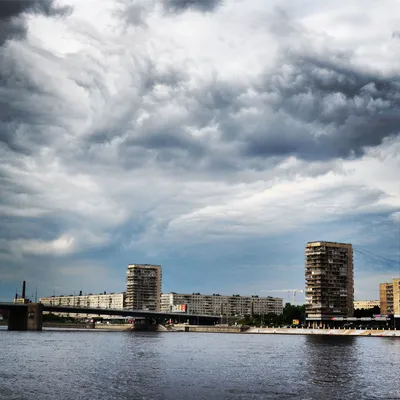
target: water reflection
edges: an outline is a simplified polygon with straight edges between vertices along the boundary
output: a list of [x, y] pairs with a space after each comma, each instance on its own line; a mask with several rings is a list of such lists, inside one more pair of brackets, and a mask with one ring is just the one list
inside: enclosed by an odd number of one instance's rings
[[356, 338], [351, 336], [340, 337], [334, 336], [311, 335], [306, 337], [306, 343], [307, 351], [305, 352], [309, 371], [310, 381], [313, 392], [319, 394], [322, 398], [328, 394], [334, 398], [339, 398], [345, 394], [350, 398], [353, 394], [356, 398], [357, 390], [357, 370], [358, 366]]
[[400, 398], [398, 379], [400, 364], [400, 343], [399, 339], [320, 336], [249, 335], [175, 333], [105, 332], [14, 332], [0, 331], [0, 400], [71, 400], [99, 399], [104, 400], [164, 399], [168, 400], [207, 399], [237, 400], [242, 399], [361, 399], [379, 399]]

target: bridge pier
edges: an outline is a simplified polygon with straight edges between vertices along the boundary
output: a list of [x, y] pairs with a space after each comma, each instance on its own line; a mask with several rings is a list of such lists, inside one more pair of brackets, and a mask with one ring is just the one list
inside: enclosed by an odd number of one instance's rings
[[40, 303], [32, 303], [28, 304], [28, 315], [27, 330], [34, 331], [40, 331], [42, 330], [43, 322], [43, 305]]
[[11, 331], [25, 331], [27, 330], [28, 322], [28, 311], [27, 307], [19, 307], [21, 308], [17, 308], [9, 310], [8, 321], [8, 330]]
[[131, 329], [135, 331], [157, 331], [158, 325], [157, 321], [156, 321], [152, 318], [142, 318], [144, 319], [138, 318], [140, 319], [135, 319], [132, 325]]
[[17, 307], [9, 310], [8, 325], [8, 331], [41, 331], [43, 323], [43, 305], [39, 303], [31, 303], [26, 307]]

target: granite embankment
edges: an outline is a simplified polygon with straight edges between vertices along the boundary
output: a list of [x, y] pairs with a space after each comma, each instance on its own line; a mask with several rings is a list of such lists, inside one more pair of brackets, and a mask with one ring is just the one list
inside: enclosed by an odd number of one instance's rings
[[275, 334], [298, 335], [321, 335], [364, 336], [387, 337], [400, 337], [400, 330], [371, 330], [349, 329], [318, 329], [286, 328], [261, 328], [253, 327], [255, 328], [250, 328], [244, 333], [249, 334]]
[[270, 328], [248, 327], [232, 326], [216, 325], [212, 326], [180, 325], [166, 327], [160, 326], [158, 331], [183, 332], [193, 332], [216, 333], [229, 333], [252, 334], [272, 334], [295, 335], [327, 335], [360, 336], [387, 337], [400, 337], [400, 330], [370, 330], [348, 329], [319, 329], [287, 328]]
[[[245, 327], [238, 326], [216, 325], [207, 326], [201, 325], [182, 325], [164, 326], [159, 324], [155, 330], [162, 332], [187, 332], [210, 333], [224, 333], [247, 334], [270, 334], [293, 335], [317, 335], [356, 336], [379, 337], [400, 337], [400, 330], [371, 330], [349, 329], [320, 329], [288, 328], [275, 328]], [[111, 331], [128, 331], [133, 329], [131, 324], [77, 324], [55, 323], [44, 323], [43, 328], [48, 329], [84, 330]], [[7, 321], [0, 321], [0, 326], [7, 326]]]
[[42, 325], [44, 329], [48, 328], [65, 329], [75, 329], [79, 330], [84, 329], [93, 330], [93, 329], [97, 330], [108, 331], [123, 331], [132, 329], [132, 324], [82, 324], [60, 323], [49, 323], [47, 322]]
[[241, 333], [245, 332], [248, 328], [240, 327], [241, 326], [215, 325], [175, 325], [167, 327], [159, 327], [159, 331], [182, 332], [193, 332], [214, 333]]

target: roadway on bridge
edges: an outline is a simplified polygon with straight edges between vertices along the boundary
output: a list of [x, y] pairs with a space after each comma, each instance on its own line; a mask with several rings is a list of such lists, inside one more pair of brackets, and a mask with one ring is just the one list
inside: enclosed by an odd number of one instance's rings
[[[220, 320], [221, 316], [204, 315], [194, 314], [163, 312], [132, 310], [111, 309], [89, 308], [86, 307], [62, 306], [49, 305], [43, 304], [43, 312], [78, 314], [83, 314], [106, 315], [111, 316], [134, 317], [153, 318], [157, 319], [168, 318], [198, 318], [203, 320], [213, 321]], [[0, 309], [9, 310], [28, 307], [28, 304], [0, 303]]]

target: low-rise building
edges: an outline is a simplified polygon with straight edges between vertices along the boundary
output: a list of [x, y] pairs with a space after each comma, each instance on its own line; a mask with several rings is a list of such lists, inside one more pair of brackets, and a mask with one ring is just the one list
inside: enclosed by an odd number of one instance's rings
[[282, 314], [283, 310], [283, 299], [272, 297], [247, 296], [233, 295], [229, 296], [217, 294], [207, 295], [203, 295], [199, 293], [188, 294], [172, 293], [161, 294], [161, 311], [168, 312], [176, 310], [176, 306], [183, 305], [187, 305], [186, 312], [190, 314], [240, 316], [253, 314], [264, 315], [269, 313]]
[[380, 301], [378, 300], [358, 300], [354, 301], [354, 309], [372, 309], [375, 307], [380, 307]]
[[13, 301], [14, 304], [27, 304], [29, 303], [29, 299], [24, 298], [20, 297], [21, 298], [15, 298]]
[[[63, 296], [65, 295], [45, 297], [39, 299], [40, 303], [48, 305], [60, 306], [81, 307], [105, 309], [113, 309], [120, 310], [124, 309], [125, 301], [125, 293], [108, 293], [104, 292], [100, 294], [72, 295]], [[72, 314], [70, 315], [77, 318], [94, 317], [98, 315], [94, 314], [80, 313], [78, 314]], [[63, 313], [57, 313], [58, 315], [66, 316], [69, 314]]]

